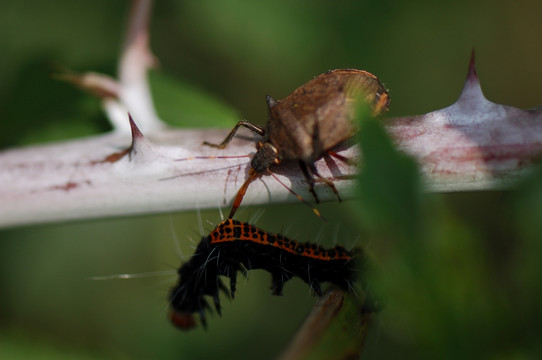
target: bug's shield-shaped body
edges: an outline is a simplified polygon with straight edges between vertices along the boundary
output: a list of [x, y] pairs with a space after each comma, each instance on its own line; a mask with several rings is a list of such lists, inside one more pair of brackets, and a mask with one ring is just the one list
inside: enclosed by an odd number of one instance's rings
[[312, 163], [326, 151], [353, 136], [356, 130], [354, 119], [357, 102], [362, 98], [372, 107], [374, 113], [378, 114], [387, 110], [389, 98], [385, 88], [377, 77], [365, 71], [352, 69], [333, 70], [318, 76], [297, 89], [287, 97], [282, 100], [276, 101], [268, 97], [269, 113], [269, 119], [267, 125], [267, 142], [271, 143], [278, 152], [278, 159], [283, 160], [300, 160], [308, 164]]

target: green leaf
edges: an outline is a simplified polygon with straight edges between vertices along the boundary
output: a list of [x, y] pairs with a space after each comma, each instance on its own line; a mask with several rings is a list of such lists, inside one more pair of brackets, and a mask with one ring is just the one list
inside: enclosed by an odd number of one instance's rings
[[417, 167], [413, 160], [396, 150], [381, 125], [367, 113], [370, 111], [366, 108], [359, 111], [360, 127], [358, 137], [362, 153], [362, 163], [357, 192], [359, 199], [357, 206], [363, 225], [374, 231], [386, 233], [390, 236], [412, 237], [417, 235], [420, 218], [420, 182]]
[[233, 109], [223, 102], [202, 90], [190, 85], [176, 80], [162, 73], [150, 71], [150, 80], [153, 98], [160, 117], [166, 122], [172, 125], [187, 127], [230, 127], [241, 119], [237, 110]]

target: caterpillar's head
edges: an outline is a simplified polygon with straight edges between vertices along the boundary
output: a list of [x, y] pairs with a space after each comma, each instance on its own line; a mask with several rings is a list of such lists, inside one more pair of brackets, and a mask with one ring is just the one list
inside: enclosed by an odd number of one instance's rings
[[195, 327], [197, 323], [194, 314], [199, 312], [200, 322], [205, 329], [206, 325], [205, 313], [212, 311], [207, 298], [212, 299], [216, 312], [220, 315], [220, 307], [219, 290], [226, 293], [226, 288], [219, 277], [218, 261], [217, 254], [214, 254], [210, 245], [211, 237], [203, 237], [191, 259], [180, 267], [178, 271], [179, 279], [177, 285], [170, 291], [169, 300], [171, 306], [170, 319], [173, 324], [180, 329], [185, 330], [189, 330]]
[[189, 330], [195, 327], [196, 326], [196, 322], [194, 317], [192, 313], [180, 312], [174, 310], [170, 312], [170, 321], [177, 327], [182, 330]]

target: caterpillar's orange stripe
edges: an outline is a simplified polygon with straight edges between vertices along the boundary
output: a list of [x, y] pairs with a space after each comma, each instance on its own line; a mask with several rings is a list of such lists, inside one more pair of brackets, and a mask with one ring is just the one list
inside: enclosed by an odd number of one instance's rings
[[306, 244], [296, 242], [285, 237], [279, 234], [270, 234], [249, 224], [231, 219], [227, 219], [209, 235], [211, 239], [212, 244], [225, 242], [240, 241], [247, 241], [265, 245], [273, 246], [293, 254], [326, 261], [335, 260], [349, 260], [353, 257], [342, 246], [338, 246], [333, 249], [327, 250], [317, 245], [308, 243]]

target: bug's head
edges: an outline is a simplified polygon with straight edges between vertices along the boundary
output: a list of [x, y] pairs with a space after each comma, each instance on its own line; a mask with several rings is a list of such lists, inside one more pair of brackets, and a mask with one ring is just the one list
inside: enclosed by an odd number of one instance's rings
[[277, 149], [269, 142], [261, 143], [260, 141], [257, 145], [257, 151], [252, 159], [251, 163], [251, 167], [258, 173], [262, 173], [266, 171], [272, 164], [276, 164], [280, 162]]

